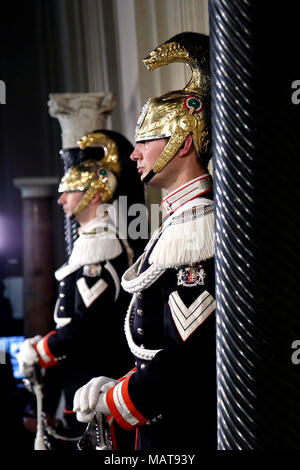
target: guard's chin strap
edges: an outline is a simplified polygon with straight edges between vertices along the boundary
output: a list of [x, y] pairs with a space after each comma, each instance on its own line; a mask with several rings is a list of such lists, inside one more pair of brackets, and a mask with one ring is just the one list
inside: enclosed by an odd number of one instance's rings
[[143, 180], [143, 182], [146, 186], [150, 181], [155, 175], [154, 170], [153, 172], [153, 168], [145, 177]]

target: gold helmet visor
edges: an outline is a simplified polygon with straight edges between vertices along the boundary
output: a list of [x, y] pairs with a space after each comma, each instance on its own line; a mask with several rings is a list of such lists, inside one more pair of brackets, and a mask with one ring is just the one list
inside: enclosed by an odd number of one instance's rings
[[161, 171], [176, 154], [184, 142], [187, 136], [191, 133], [193, 138], [194, 145], [198, 155], [207, 154], [210, 144], [209, 134], [205, 112], [204, 100], [198, 95], [192, 95], [182, 89], [178, 91], [169, 93], [160, 97], [149, 100], [145, 105], [137, 122], [135, 138], [137, 143], [147, 140], [166, 138], [171, 137], [162, 153], [158, 158], [151, 172], [144, 178], [144, 182], [148, 183], [155, 174]]

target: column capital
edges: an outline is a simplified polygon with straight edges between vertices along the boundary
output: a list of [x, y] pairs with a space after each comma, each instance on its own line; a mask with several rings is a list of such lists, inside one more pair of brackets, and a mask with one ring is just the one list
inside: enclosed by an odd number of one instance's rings
[[106, 124], [107, 118], [115, 108], [116, 104], [116, 98], [113, 92], [100, 92], [98, 93], [51, 93], [49, 96], [48, 106], [50, 116], [58, 119], [61, 128], [62, 148], [67, 148], [78, 147], [77, 141], [84, 135], [98, 129], [102, 129], [106, 128]]
[[25, 177], [23, 178], [17, 178], [13, 180], [14, 185], [20, 189], [22, 199], [29, 198], [38, 198], [49, 197], [53, 196], [54, 191], [54, 187], [56, 188], [59, 182], [59, 177]]

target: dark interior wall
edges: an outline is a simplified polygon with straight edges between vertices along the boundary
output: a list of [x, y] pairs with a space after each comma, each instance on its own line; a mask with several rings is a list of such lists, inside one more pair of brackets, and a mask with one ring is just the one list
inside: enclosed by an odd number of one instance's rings
[[[86, 61], [83, 18], [85, 3], [81, 0], [28, 0], [24, 2], [6, 2], [1, 4], [0, 27], [0, 80], [4, 80], [6, 87], [6, 104], [0, 105], [0, 185], [1, 189], [0, 206], [0, 255], [17, 261], [9, 265], [10, 275], [22, 275], [22, 204], [20, 190], [12, 184], [15, 177], [62, 176], [63, 166], [58, 154], [61, 146], [60, 128], [57, 120], [49, 116], [47, 101], [51, 92], [77, 92], [100, 91], [88, 89], [88, 65]], [[57, 267], [64, 261], [65, 253], [63, 218], [62, 212], [54, 198], [53, 207], [54, 226], [53, 231], [56, 258], [55, 263]], [[113, 91], [117, 92], [118, 80], [115, 70], [115, 49], [114, 40], [109, 40], [106, 45], [108, 54], [111, 58], [108, 68], [108, 78]], [[113, 15], [111, 2], [104, 0], [100, 5], [107, 19], [105, 23], [105, 35], [113, 36]], [[118, 110], [113, 117], [115, 129], [118, 130]]]
[[[22, 271], [21, 263], [22, 257], [22, 204], [19, 190], [13, 185], [13, 179], [19, 177], [48, 176], [59, 176], [62, 172], [62, 166], [57, 154], [60, 147], [60, 133], [57, 123], [48, 115], [47, 102], [49, 93], [54, 89], [63, 89], [63, 83], [59, 76], [59, 72], [54, 65], [57, 49], [57, 43], [54, 39], [53, 29], [49, 26], [53, 19], [47, 12], [47, 0], [31, 0], [26, 2], [19, 2], [17, 8], [15, 4], [10, 2], [5, 2], [5, 14], [1, 14], [0, 21], [0, 76], [6, 85], [6, 104], [0, 106], [0, 185], [1, 189], [0, 208], [2, 247], [2, 254], [7, 258], [16, 258], [19, 262], [13, 265], [16, 275], [20, 275]], [[60, 211], [53, 207], [54, 217], [58, 225], [62, 224]], [[62, 245], [59, 234], [55, 232], [56, 246]]]
[[[63, 166], [58, 154], [61, 146], [60, 126], [57, 120], [49, 116], [47, 101], [50, 93], [79, 92], [114, 91], [118, 97], [120, 78], [117, 72], [117, 58], [114, 27], [113, 3], [109, 0], [100, 0], [96, 2], [95, 14], [103, 15], [103, 37], [106, 60], [106, 75], [107, 79], [105, 84], [95, 84], [96, 89], [90, 89], [88, 80], [89, 66], [87, 62], [84, 17], [88, 0], [28, 0], [24, 2], [2, 2], [0, 16], [0, 80], [4, 80], [6, 87], [6, 104], [0, 105], [0, 185], [1, 189], [0, 206], [0, 255], [18, 261], [9, 266], [10, 274], [22, 275], [22, 204], [20, 190], [14, 186], [13, 179], [19, 177], [62, 176]], [[59, 266], [64, 260], [65, 256], [63, 213], [54, 200], [53, 205], [55, 257], [55, 265]], [[111, 124], [115, 130], [122, 132], [120, 112], [117, 108], [113, 113]], [[103, 63], [99, 57], [99, 66]], [[92, 0], [91, 6], [95, 5]]]

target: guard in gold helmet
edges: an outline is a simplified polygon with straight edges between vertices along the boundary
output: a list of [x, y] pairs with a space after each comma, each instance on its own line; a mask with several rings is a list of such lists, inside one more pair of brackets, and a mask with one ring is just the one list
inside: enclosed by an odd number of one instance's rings
[[137, 143], [152, 140], [167, 138], [168, 142], [150, 171], [143, 179], [146, 184], [172, 160], [183, 144], [187, 136], [191, 134], [196, 153], [205, 168], [211, 156], [210, 115], [210, 84], [209, 61], [209, 40], [208, 36], [191, 33], [184, 33], [176, 36], [154, 50], [143, 60], [150, 71], [158, 67], [173, 62], [183, 62], [190, 66], [192, 75], [190, 80], [183, 90], [173, 91], [147, 101], [142, 110], [137, 123], [135, 139]]
[[136, 163], [142, 181], [165, 189], [167, 193], [162, 202], [164, 216], [162, 224], [149, 241], [144, 254], [122, 277], [122, 287], [133, 295], [125, 322], [125, 332], [129, 348], [135, 358], [135, 367], [122, 382], [111, 381], [104, 375], [76, 391], [74, 405], [79, 420], [88, 421], [95, 411], [111, 414], [123, 428], [128, 430], [137, 429], [137, 450], [182, 452], [193, 449], [198, 451], [216, 450], [216, 410], [214, 262], [214, 212], [211, 176], [206, 167], [211, 156], [210, 143], [209, 92], [209, 41], [207, 36], [194, 33], [183, 33], [174, 37], [150, 53], [144, 62], [151, 68], [177, 61], [186, 62], [192, 69], [192, 78], [183, 90], [170, 92], [160, 97], [149, 100], [143, 109], [138, 121], [136, 133], [137, 144], [130, 158]]
[[[64, 193], [82, 192], [80, 200], [76, 206], [68, 211], [68, 217], [72, 216], [81, 218], [80, 214], [85, 210], [96, 195], [99, 195], [99, 199], [103, 203], [109, 203], [113, 201], [113, 197], [117, 186], [117, 179], [120, 175], [121, 169], [118, 153], [118, 148], [114, 140], [102, 132], [95, 132], [83, 137], [78, 143], [83, 151], [86, 149], [85, 155], [85, 159], [79, 163], [70, 167], [66, 174], [62, 179], [57, 192]], [[99, 145], [100, 143], [104, 151], [104, 156], [100, 160], [99, 151]], [[95, 148], [98, 155], [95, 159]]]
[[[25, 340], [18, 358], [22, 374], [29, 377], [37, 363], [44, 369], [56, 366], [62, 370], [59, 376], [63, 376], [63, 387], [65, 403], [65, 420], [68, 437], [80, 438], [87, 427], [77, 421], [73, 409], [73, 397], [76, 389], [98, 373], [99, 362], [111, 375], [111, 369], [116, 379], [121, 375], [128, 360], [127, 350], [123, 336], [123, 319], [122, 315], [127, 305], [127, 294], [122, 291], [120, 284], [121, 275], [133, 261], [134, 253], [128, 241], [119, 236], [115, 219], [110, 220], [108, 206], [121, 194], [128, 195], [132, 186], [141, 194], [142, 184], [129, 166], [132, 147], [125, 137], [114, 131], [100, 130], [82, 137], [78, 143], [79, 147], [62, 151], [68, 168], [60, 183], [58, 190], [61, 194], [58, 201], [68, 219], [76, 219], [79, 225], [79, 235], [74, 242], [71, 254], [66, 264], [56, 271], [55, 276], [59, 283], [58, 298], [54, 313], [56, 328], [43, 337], [39, 336]], [[124, 184], [122, 178], [129, 182], [128, 192], [124, 194]]]

